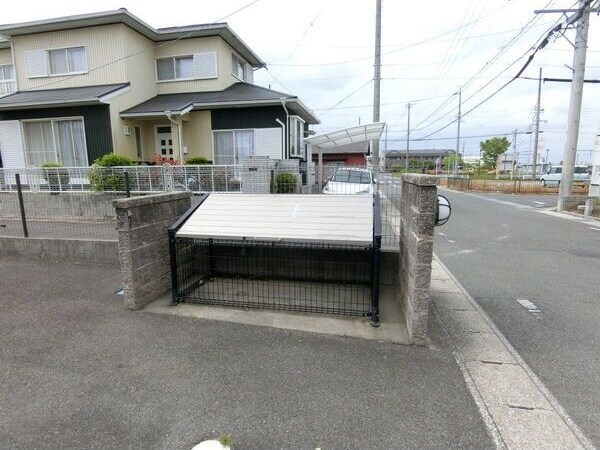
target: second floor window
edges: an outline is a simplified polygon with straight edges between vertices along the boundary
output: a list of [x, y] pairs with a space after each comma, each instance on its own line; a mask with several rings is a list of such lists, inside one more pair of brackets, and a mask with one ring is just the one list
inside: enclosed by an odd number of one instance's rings
[[16, 88], [16, 84], [14, 67], [11, 63], [6, 65], [0, 65], [0, 96], [8, 94], [15, 92]]
[[185, 56], [164, 58], [157, 59], [157, 77], [159, 81], [175, 80], [180, 79], [193, 79], [193, 56], [189, 56]]
[[78, 73], [85, 72], [87, 69], [86, 55], [84, 47], [73, 47], [69, 48], [48, 50], [47, 53], [48, 55], [49, 71], [51, 75]]
[[239, 58], [236, 55], [232, 55], [232, 74], [241, 80], [246, 81], [246, 76], [245, 63]]

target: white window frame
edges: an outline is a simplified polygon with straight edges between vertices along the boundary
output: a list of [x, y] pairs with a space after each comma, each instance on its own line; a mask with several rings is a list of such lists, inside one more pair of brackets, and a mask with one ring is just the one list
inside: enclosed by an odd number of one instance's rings
[[4, 84], [8, 85], [13, 84], [14, 89], [9, 91], [5, 93], [4, 94], [0, 93], [0, 97], [7, 95], [9, 95], [15, 92], [16, 92], [16, 71], [14, 67], [14, 64], [10, 63], [11, 64], [0, 64], [0, 71], [3, 71], [4, 66], [5, 67], [12, 67], [12, 70], [14, 74], [14, 78], [10, 79], [8, 79], [0, 78], [0, 84]]
[[[232, 132], [233, 134], [234, 152], [233, 157], [234, 155], [234, 166], [241, 165], [241, 161], [235, 161], [237, 157], [237, 150], [235, 147], [236, 138], [235, 135], [236, 132], [247, 131], [253, 131], [253, 140], [255, 140], [255, 136], [256, 128], [239, 128], [237, 129], [224, 129], [212, 130], [212, 162], [216, 161], [216, 157], [215, 153], [216, 149], [216, 133], [223, 132]], [[253, 143], [253, 156], [255, 156], [256, 150], [255, 144]]]
[[[193, 64], [194, 58], [193, 54], [184, 54], [180, 55], [176, 55], [155, 58], [155, 77], [157, 83], [164, 83], [185, 81], [189, 81], [197, 79], [193, 75]], [[185, 58], [190, 58], [192, 61], [192, 77], [180, 78], [176, 78], [176, 59], [183, 59]], [[171, 79], [160, 80], [158, 76], [158, 61], [166, 59], [171, 59], [173, 62], [173, 71], [175, 78]]]
[[[76, 45], [72, 46], [64, 47], [44, 49], [45, 54], [47, 71], [47, 75], [34, 76], [29, 78], [59, 77], [69, 75], [79, 75], [88, 73], [87, 48], [83, 45]], [[62, 73], [52, 73], [51, 68], [50, 52], [55, 51], [64, 50], [66, 54], [68, 50], [75, 48], [83, 48], [85, 57], [85, 65], [86, 69], [82, 71], [69, 71]], [[67, 66], [69, 65], [69, 59], [67, 54], [66, 56]]]
[[21, 124], [21, 132], [23, 145], [25, 165], [29, 167], [28, 156], [27, 142], [24, 123], [41, 122], [51, 122], [52, 136], [52, 141], [56, 162], [59, 162], [58, 153], [56, 146], [56, 139], [54, 122], [67, 121], [82, 120], [84, 131], [83, 136], [85, 151], [85, 162], [82, 166], [89, 166], [89, 160], [87, 142], [85, 131], [85, 120], [83, 116], [74, 116], [70, 117], [58, 117], [34, 119], [24, 119], [20, 120]]
[[[289, 152], [289, 157], [304, 158], [305, 154], [304, 145], [304, 126], [305, 122], [300, 116], [294, 115], [289, 115], [288, 126], [289, 132], [288, 134]], [[294, 141], [297, 145], [297, 152], [292, 152], [292, 144]], [[298, 133], [298, 125], [300, 125], [300, 131], [302, 132]]]
[[[231, 66], [232, 71], [231, 71], [233, 76], [241, 81], [247, 81], [247, 66], [243, 58], [240, 57], [234, 53], [232, 53]], [[235, 63], [237, 59], [237, 62], [241, 63], [243, 74], [242, 78], [240, 78], [238, 74], [234, 72], [234, 61]]]

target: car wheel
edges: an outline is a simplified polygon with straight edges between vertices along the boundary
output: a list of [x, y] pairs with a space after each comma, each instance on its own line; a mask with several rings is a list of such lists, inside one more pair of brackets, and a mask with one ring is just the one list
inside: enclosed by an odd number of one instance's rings
[[543, 178], [541, 181], [542, 186], [545, 187], [546, 187], [546, 182]]

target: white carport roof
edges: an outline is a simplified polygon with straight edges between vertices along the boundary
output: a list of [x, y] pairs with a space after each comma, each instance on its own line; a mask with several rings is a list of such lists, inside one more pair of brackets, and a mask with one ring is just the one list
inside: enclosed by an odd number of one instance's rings
[[323, 149], [336, 147], [353, 143], [375, 140], [379, 139], [385, 126], [385, 122], [379, 122], [347, 128], [305, 138], [304, 142], [315, 148], [319, 148]]

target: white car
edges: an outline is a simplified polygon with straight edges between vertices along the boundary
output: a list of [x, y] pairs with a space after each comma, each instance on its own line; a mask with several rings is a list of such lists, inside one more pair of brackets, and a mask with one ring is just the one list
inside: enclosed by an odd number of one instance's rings
[[[539, 178], [543, 186], [552, 185], [559, 185], [562, 177], [562, 166], [554, 166], [547, 170], [548, 171]], [[574, 172], [573, 181], [581, 183], [590, 182], [590, 175], [588, 171], [587, 166], [581, 165], [575, 165], [574, 168]]]
[[371, 170], [359, 168], [340, 168], [328, 180], [323, 190], [323, 194], [373, 194], [375, 182]]

